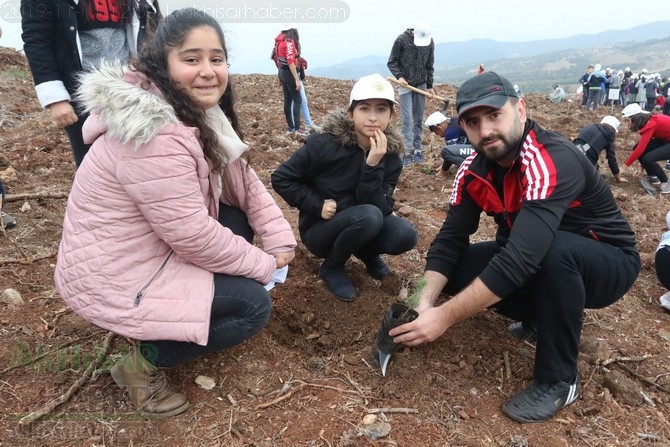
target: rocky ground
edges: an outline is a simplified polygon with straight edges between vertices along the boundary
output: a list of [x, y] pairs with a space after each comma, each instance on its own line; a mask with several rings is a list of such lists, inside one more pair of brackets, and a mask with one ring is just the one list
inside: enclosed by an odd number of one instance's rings
[[[351, 261], [349, 271], [360, 291], [360, 300], [350, 304], [333, 299], [316, 276], [318, 260], [299, 246], [286, 283], [273, 289], [274, 311], [267, 329], [238, 347], [167, 371], [172, 383], [188, 397], [192, 405], [184, 414], [165, 420], [148, 420], [137, 415], [108, 373], [108, 368], [133, 342], [93, 327], [68, 310], [54, 290], [52, 277], [66, 200], [75, 171], [66, 135], [51, 124], [48, 115], [39, 108], [24, 58], [12, 50], [0, 48], [0, 173], [9, 192], [6, 210], [16, 217], [19, 226], [0, 235], [0, 290], [15, 289], [23, 300], [17, 304], [0, 303], [0, 393], [4, 408], [0, 416], [0, 446], [467, 446], [471, 447], [574, 446], [670, 446], [670, 314], [659, 308], [658, 299], [663, 292], [654, 275], [653, 257], [670, 205], [668, 196], [648, 196], [629, 172], [630, 183], [615, 183], [605, 164], [601, 169], [637, 234], [644, 267], [631, 292], [609, 309], [586, 312], [579, 365], [582, 377], [580, 398], [547, 423], [521, 425], [510, 420], [499, 411], [503, 402], [531, 381], [534, 348], [507, 335], [508, 319], [486, 312], [458, 325], [431, 345], [399, 352], [393, 359], [385, 378], [369, 361], [370, 346], [386, 308], [398, 299], [399, 281], [374, 281], [359, 262]], [[412, 283], [420, 277], [427, 248], [444, 219], [453, 173], [434, 175], [441, 143], [426, 131], [424, 143], [427, 165], [404, 169], [397, 192], [397, 212], [415, 223], [421, 238], [416, 248], [403, 256], [386, 257], [388, 264]], [[299, 139], [285, 135], [280, 89], [274, 76], [245, 75], [236, 77], [243, 130], [251, 146], [252, 164], [268, 186], [270, 172], [302, 144]], [[550, 104], [544, 96], [527, 96], [530, 117], [572, 139], [585, 124], [598, 121], [607, 111], [585, 112], [575, 103]], [[311, 111], [317, 122], [332, 107], [346, 105], [352, 82], [313, 78], [306, 81]], [[618, 137], [619, 159], [624, 160], [636, 139], [623, 125]], [[202, 389], [194, 380], [203, 375], [214, 380], [213, 389]], [[453, 98], [454, 87], [438, 84], [436, 93]], [[493, 234], [490, 220], [483, 217], [481, 238]], [[295, 228], [297, 213], [278, 199]], [[427, 113], [440, 109], [439, 101], [428, 102]]]

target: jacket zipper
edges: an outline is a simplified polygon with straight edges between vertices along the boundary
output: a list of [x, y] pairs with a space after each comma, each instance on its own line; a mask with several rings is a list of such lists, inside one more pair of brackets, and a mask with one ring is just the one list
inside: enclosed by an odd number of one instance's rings
[[158, 276], [162, 273], [168, 261], [172, 255], [174, 251], [170, 251], [168, 255], [158, 270], [154, 273], [146, 284], [138, 291], [136, 295], [133, 303], [134, 307], [138, 307], [142, 298], [144, 293]]

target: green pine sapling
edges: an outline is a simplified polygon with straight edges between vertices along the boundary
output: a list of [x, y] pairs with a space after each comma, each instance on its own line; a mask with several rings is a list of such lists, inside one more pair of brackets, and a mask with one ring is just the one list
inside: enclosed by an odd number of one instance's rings
[[423, 277], [415, 284], [415, 289], [411, 295], [410, 295], [403, 301], [409, 308], [414, 309], [418, 307], [419, 303], [419, 298], [423, 289], [424, 289], [428, 281]]

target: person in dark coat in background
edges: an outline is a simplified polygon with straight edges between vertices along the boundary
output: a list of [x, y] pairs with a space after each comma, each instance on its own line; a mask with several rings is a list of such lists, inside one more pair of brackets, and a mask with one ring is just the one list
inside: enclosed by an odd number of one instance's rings
[[66, 0], [21, 0], [22, 22], [24, 49], [34, 79], [36, 94], [41, 106], [50, 111], [54, 123], [66, 130], [72, 147], [75, 164], [80, 165], [90, 146], [83, 142], [82, 127], [87, 116], [71, 98], [77, 87], [77, 75], [93, 68], [99, 68], [103, 60], [113, 61], [118, 60], [125, 64], [131, 56], [135, 56], [142, 44], [155, 30], [162, 16], [156, 0], [124, 0], [116, 2], [98, 2], [91, 0], [70, 1]]
[[600, 124], [590, 124], [581, 129], [578, 135], [573, 142], [587, 157], [596, 167], [598, 162], [601, 151], [605, 150], [609, 167], [617, 182], [628, 182], [622, 176], [616, 159], [615, 146], [615, 141], [620, 123], [618, 119], [610, 115], [602, 118]]
[[423, 130], [422, 125], [426, 97], [405, 87], [412, 86], [433, 94], [434, 50], [434, 43], [431, 36], [431, 28], [427, 22], [421, 21], [398, 36], [394, 43], [387, 63], [387, 67], [400, 83], [399, 93], [402, 124], [402, 134], [405, 141], [405, 152], [402, 165], [407, 166], [413, 163], [423, 164], [422, 148]]

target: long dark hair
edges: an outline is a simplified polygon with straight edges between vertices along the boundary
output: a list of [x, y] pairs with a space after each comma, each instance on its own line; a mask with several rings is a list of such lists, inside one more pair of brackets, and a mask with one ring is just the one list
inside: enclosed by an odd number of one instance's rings
[[[196, 28], [206, 26], [214, 29], [220, 40], [226, 56], [228, 54], [222, 29], [213, 17], [194, 8], [185, 8], [175, 11], [161, 21], [155, 33], [154, 38], [147, 42], [141, 49], [137, 59], [132, 65], [135, 70], [143, 74], [160, 89], [166, 100], [174, 109], [177, 116], [184, 124], [197, 128], [205, 157], [212, 162], [216, 171], [223, 169], [224, 160], [217, 136], [214, 130], [208, 125], [205, 111], [189, 97], [187, 93], [170, 78], [167, 63], [169, 51], [182, 45], [191, 31]], [[233, 108], [233, 91], [229, 80], [228, 84], [219, 104], [236, 132], [239, 136], [239, 120]]]
[[630, 117], [631, 121], [631, 131], [640, 131], [648, 122], [652, 114], [646, 113], [639, 113]]
[[300, 55], [301, 53], [301, 48], [299, 40], [299, 34], [297, 29], [295, 28], [290, 28], [290, 29], [283, 31], [284, 37], [285, 39], [289, 39], [293, 41], [296, 47], [296, 55]]

